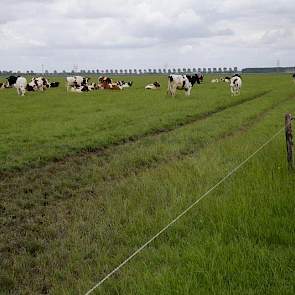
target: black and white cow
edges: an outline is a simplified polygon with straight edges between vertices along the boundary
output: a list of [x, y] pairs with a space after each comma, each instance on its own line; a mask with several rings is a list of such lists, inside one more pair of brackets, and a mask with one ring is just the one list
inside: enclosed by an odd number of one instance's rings
[[50, 87], [50, 83], [49, 82], [46, 78], [42, 77], [33, 77], [31, 81], [31, 82], [28, 83], [26, 87], [26, 90], [31, 92], [32, 91], [43, 91]]
[[36, 86], [31, 84], [34, 82], [31, 82], [26, 85], [26, 90], [30, 92], [35, 91], [37, 90]]
[[96, 89], [96, 85], [93, 83], [90, 85], [84, 85], [77, 87], [71, 87], [70, 90], [71, 92], [80, 93], [92, 91]]
[[160, 83], [156, 81], [157, 82], [155, 82], [151, 84], [146, 85], [145, 88], [145, 89], [154, 90], [161, 88], [160, 87]]
[[128, 88], [132, 86], [133, 85], [133, 81], [130, 81], [126, 82], [122, 80], [123, 81], [117, 81], [116, 83], [117, 85], [122, 87], [123, 88]]
[[32, 83], [34, 83], [36, 87], [37, 90], [43, 91], [50, 87], [50, 84], [48, 80], [44, 77], [35, 77], [33, 78], [32, 79]]
[[27, 83], [27, 82], [26, 78], [19, 76], [8, 76], [10, 77], [6, 78], [8, 82], [7, 83], [5, 87], [9, 88], [14, 87], [17, 89], [18, 96], [19, 95], [24, 96], [25, 94]]
[[295, 84], [295, 73], [292, 75], [293, 79], [293, 80]]
[[70, 77], [66, 77], [67, 83], [67, 91], [71, 88], [69, 87], [79, 88], [79, 87], [87, 85], [90, 78], [88, 78], [80, 76], [74, 76]]
[[195, 83], [200, 84], [200, 80], [198, 74], [196, 74], [191, 76], [189, 75], [172, 75], [168, 76], [168, 88], [167, 93], [172, 96], [175, 96], [176, 94], [176, 89], [183, 90], [184, 88], [185, 92], [185, 95], [188, 96], [190, 95], [191, 89]]
[[239, 74], [235, 74], [230, 80], [230, 87], [232, 96], [238, 95], [240, 94], [240, 90], [242, 85], [242, 80], [240, 75]]

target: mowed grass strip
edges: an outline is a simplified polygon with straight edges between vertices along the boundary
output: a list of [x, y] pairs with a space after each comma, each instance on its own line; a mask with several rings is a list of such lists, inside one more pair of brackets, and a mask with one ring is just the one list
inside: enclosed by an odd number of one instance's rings
[[[0, 172], [15, 170], [39, 166], [53, 160], [62, 159], [67, 155], [72, 155], [84, 151], [92, 151], [129, 140], [168, 129], [172, 129], [244, 101], [256, 98], [272, 91], [273, 95], [281, 95], [282, 93], [277, 92], [278, 88], [286, 94], [290, 89], [286, 86], [289, 82], [287, 76], [245, 76], [242, 95], [233, 99], [230, 95], [228, 83], [221, 83], [215, 86], [208, 82], [210, 78], [209, 75], [204, 85], [195, 86], [190, 97], [185, 97], [183, 92], [179, 91], [175, 99], [166, 95], [167, 80], [165, 76], [124, 77], [124, 80], [134, 79], [134, 86], [121, 92], [101, 91], [80, 94], [72, 93], [66, 93], [63, 80], [52, 77], [51, 80], [58, 80], [62, 82], [60, 88], [48, 90], [44, 92], [28, 93], [26, 97], [17, 97], [15, 89], [5, 89], [0, 92], [1, 115], [0, 122]], [[144, 91], [145, 84], [158, 79], [163, 87], [158, 91]]]
[[[1, 226], [2, 277], [1, 284], [3, 290], [32, 293], [80, 294], [119, 263], [148, 238], [164, 225], [221, 177], [249, 153], [276, 128], [282, 124], [281, 114], [295, 106], [293, 99], [282, 95], [278, 98], [269, 94], [263, 99], [253, 100], [223, 111], [204, 120], [183, 127], [169, 133], [143, 138], [137, 142], [112, 148], [102, 157], [94, 155], [72, 158], [60, 163], [52, 163], [41, 169], [36, 169], [5, 179], [1, 184], [2, 213]], [[117, 288], [122, 293], [141, 293], [141, 288], [146, 289], [144, 284], [140, 287], [132, 286], [128, 272], [116, 282], [110, 281], [104, 292], [113, 294]], [[274, 113], [254, 133], [263, 136], [243, 137], [254, 122], [264, 122], [267, 111], [274, 109]], [[228, 142], [235, 133], [235, 141], [221, 153], [219, 147]], [[162, 283], [164, 288], [170, 291], [169, 287]], [[211, 235], [209, 230], [207, 238]]]

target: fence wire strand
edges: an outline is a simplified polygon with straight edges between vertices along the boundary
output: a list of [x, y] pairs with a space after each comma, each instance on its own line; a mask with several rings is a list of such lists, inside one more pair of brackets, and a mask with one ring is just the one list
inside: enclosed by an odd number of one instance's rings
[[164, 232], [175, 223], [203, 199], [220, 185], [231, 176], [251, 159], [280, 134], [286, 128], [284, 127], [278, 131], [269, 139], [263, 144], [253, 153], [247, 158], [232, 170], [206, 192], [202, 195], [193, 203], [186, 209], [157, 233], [145, 243], [126, 259], [109, 273], [95, 285], [84, 294], [89, 295], [96, 289], [100, 286], [115, 273], [118, 271], [134, 257], [138, 254]]

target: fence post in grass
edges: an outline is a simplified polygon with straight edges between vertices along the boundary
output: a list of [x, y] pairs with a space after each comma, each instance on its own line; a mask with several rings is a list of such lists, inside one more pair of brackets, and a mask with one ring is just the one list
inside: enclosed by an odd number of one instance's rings
[[292, 119], [293, 119], [291, 114], [290, 113], [286, 113], [288, 114], [285, 114], [285, 129], [286, 141], [287, 153], [287, 157], [289, 168], [293, 168], [294, 167], [293, 162], [293, 142], [292, 127], [291, 123]]

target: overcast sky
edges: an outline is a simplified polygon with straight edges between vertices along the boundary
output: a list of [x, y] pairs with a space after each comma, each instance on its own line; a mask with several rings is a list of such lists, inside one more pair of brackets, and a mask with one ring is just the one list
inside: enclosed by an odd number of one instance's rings
[[295, 0], [201, 0], [86, 0], [0, 0], [0, 70], [31, 70], [40, 71], [42, 63], [48, 71], [59, 70], [72, 70], [75, 64], [78, 69], [105, 69], [201, 67], [234, 67], [276, 66], [278, 59], [281, 66], [295, 66]]

